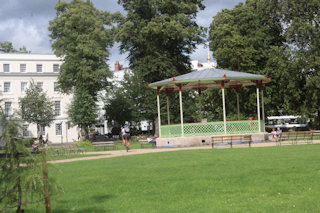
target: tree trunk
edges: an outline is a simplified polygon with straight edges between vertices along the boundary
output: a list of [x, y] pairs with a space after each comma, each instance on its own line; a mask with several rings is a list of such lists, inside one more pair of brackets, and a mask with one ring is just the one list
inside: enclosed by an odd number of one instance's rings
[[[22, 202], [22, 195], [21, 180], [20, 173], [17, 181], [18, 194], [17, 209], [17, 213], [20, 213], [25, 211], [21, 210]], [[18, 152], [16, 156], [17, 164], [17, 168], [20, 168], [20, 162], [19, 155]]]
[[46, 157], [46, 152], [44, 149], [42, 156], [42, 170], [43, 174], [44, 188], [43, 193], [44, 191], [45, 203], [46, 213], [51, 213], [50, 195], [49, 186], [48, 171]]

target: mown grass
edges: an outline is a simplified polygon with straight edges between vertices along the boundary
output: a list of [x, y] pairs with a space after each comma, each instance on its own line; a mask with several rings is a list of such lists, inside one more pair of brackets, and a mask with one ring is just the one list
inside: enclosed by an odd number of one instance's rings
[[[232, 149], [194, 150], [159, 153], [68, 163], [55, 165], [59, 171], [55, 170], [50, 171], [50, 175], [54, 176], [64, 189], [64, 193], [58, 194], [52, 202], [52, 212], [203, 212], [320, 212], [320, 145], [300, 145], [298, 146], [290, 146], [259, 148]], [[43, 206], [30, 206], [25, 208], [26, 212], [44, 212]]]

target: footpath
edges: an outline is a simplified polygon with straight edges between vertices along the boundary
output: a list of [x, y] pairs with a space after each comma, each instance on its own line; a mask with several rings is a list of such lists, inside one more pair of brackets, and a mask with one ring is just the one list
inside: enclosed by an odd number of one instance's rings
[[[48, 163], [54, 164], [71, 162], [89, 160], [102, 159], [106, 158], [121, 157], [141, 154], [156, 153], [165, 152], [176, 151], [185, 150], [206, 149], [212, 149], [211, 145], [205, 145], [207, 146], [191, 147], [169, 148], [156, 148], [134, 149], [128, 151], [124, 150], [103, 151], [95, 152], [87, 152], [83, 154], [86, 155], [90, 155], [97, 154], [97, 156], [92, 156], [77, 158], [50, 161]], [[251, 144], [252, 149], [253, 148], [260, 147], [266, 147], [277, 146], [276, 142], [263, 142], [259, 143], [255, 143]], [[234, 145], [233, 148], [249, 148], [247, 144], [240, 144], [238, 145]], [[224, 145], [222, 146], [215, 146], [214, 150], [215, 149], [229, 149], [230, 147], [231, 146]], [[320, 144], [320, 140], [313, 140], [313, 144]], [[288, 143], [282, 144], [280, 145], [283, 146], [292, 145], [289, 141]], [[296, 144], [299, 145], [304, 145], [302, 144]]]

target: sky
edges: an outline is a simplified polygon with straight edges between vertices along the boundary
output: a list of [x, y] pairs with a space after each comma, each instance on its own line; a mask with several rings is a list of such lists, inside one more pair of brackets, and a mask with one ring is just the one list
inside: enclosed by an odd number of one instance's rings
[[[57, 0], [3, 0], [0, 5], [0, 42], [9, 41], [13, 43], [14, 48], [18, 49], [24, 45], [32, 53], [52, 53], [48, 29], [49, 21], [54, 19], [55, 15], [55, 11], [54, 6]], [[207, 7], [198, 13], [196, 21], [200, 26], [208, 27], [212, 21], [212, 19], [217, 13], [226, 8], [231, 9], [237, 4], [245, 0], [204, 0], [203, 4]], [[117, 0], [92, 0], [96, 8], [113, 12], [119, 11], [124, 15], [124, 11], [122, 8], [117, 2]], [[117, 59], [123, 65], [127, 66], [126, 54], [119, 54], [118, 45], [116, 44], [110, 50], [109, 64], [111, 68]], [[198, 45], [196, 51], [190, 55], [191, 60], [197, 60], [205, 62], [207, 57], [207, 49], [202, 45]]]

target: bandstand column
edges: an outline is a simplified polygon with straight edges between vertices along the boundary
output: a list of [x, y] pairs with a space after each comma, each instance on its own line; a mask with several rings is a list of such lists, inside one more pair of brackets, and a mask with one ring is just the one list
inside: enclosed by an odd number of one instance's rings
[[257, 92], [257, 107], [258, 121], [258, 127], [260, 133], [261, 131], [261, 126], [260, 122], [261, 124], [260, 114], [260, 110], [259, 95], [259, 83], [257, 80], [256, 84]]
[[[264, 90], [262, 82], [261, 83], [261, 98], [262, 112], [262, 118], [264, 125], [265, 123], [265, 119], [264, 104], [264, 99], [263, 90]], [[264, 130], [265, 132], [265, 129]]]
[[237, 105], [237, 111], [238, 119], [240, 122], [240, 110], [239, 97], [239, 93], [240, 87], [236, 87], [235, 89], [236, 91]]
[[182, 99], [182, 87], [183, 86], [179, 85], [179, 93], [180, 107], [180, 112], [181, 126], [181, 130], [182, 136], [184, 136], [184, 132], [183, 119], [183, 114]]
[[199, 112], [200, 120], [201, 122], [202, 120], [202, 102], [201, 93], [201, 89], [198, 89], [199, 99], [199, 110], [200, 114]]
[[159, 96], [160, 92], [160, 87], [158, 87], [157, 90], [157, 103], [158, 115], [158, 119], [159, 133], [159, 137], [161, 137], [161, 123], [160, 108], [160, 100]]
[[169, 104], [170, 104], [169, 101], [169, 96], [168, 98], [169, 94], [169, 91], [166, 91], [167, 106], [167, 113], [168, 125], [170, 125], [170, 117]]
[[226, 122], [226, 115], [225, 100], [225, 96], [224, 85], [224, 81], [222, 81], [221, 84], [222, 94], [223, 110], [224, 127], [224, 131], [225, 135], [227, 133]]

